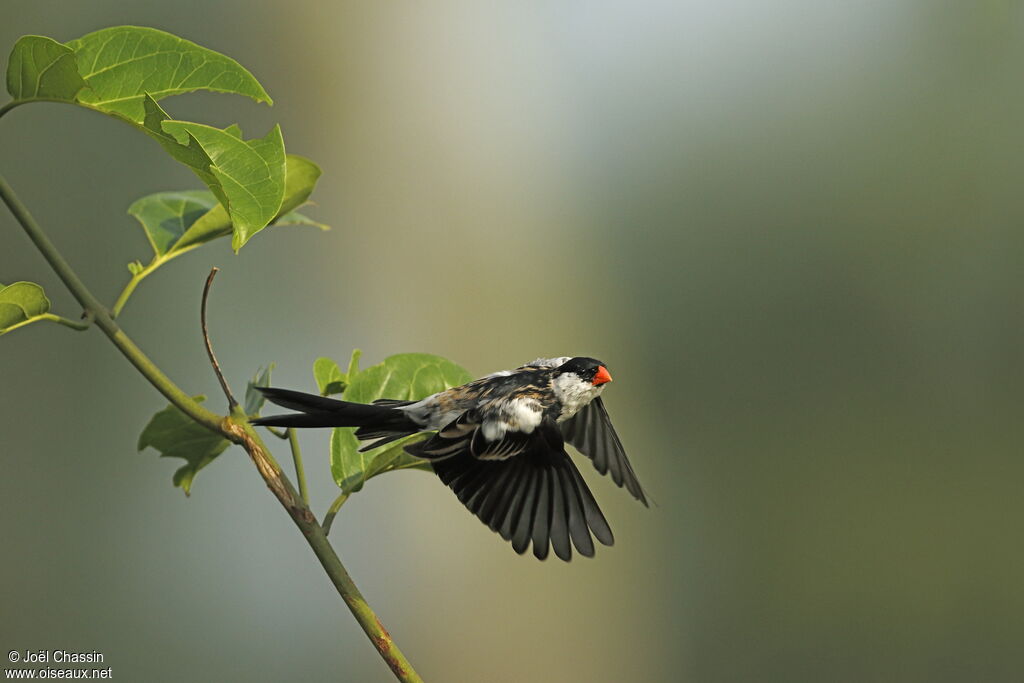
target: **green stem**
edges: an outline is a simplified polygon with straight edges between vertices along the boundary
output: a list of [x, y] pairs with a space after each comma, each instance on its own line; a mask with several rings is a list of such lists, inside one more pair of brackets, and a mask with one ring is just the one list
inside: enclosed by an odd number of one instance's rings
[[85, 319], [81, 321], [75, 321], [56, 315], [47, 313], [40, 316], [42, 319], [51, 321], [78, 331], [84, 331], [91, 327], [93, 320], [93, 316], [87, 313]]
[[265, 427], [271, 434], [280, 439], [285, 440], [289, 438], [287, 429], [283, 431], [277, 429], [272, 426], [265, 425]]
[[[12, 110], [24, 104], [43, 102], [65, 104], [73, 105], [108, 115], [110, 112], [93, 105], [78, 100], [74, 100], [52, 97], [35, 97], [28, 99], [11, 101], [0, 107], [0, 119]], [[142, 125], [137, 123], [131, 122], [138, 127], [142, 127]]]
[[304, 503], [308, 507], [310, 502], [308, 494], [303, 462], [296, 429], [288, 428], [287, 434], [295, 468], [300, 494]]
[[350, 494], [346, 492], [342, 492], [335, 500], [330, 507], [324, 518], [323, 525], [323, 530], [325, 535], [329, 534], [330, 529], [337, 514], [341, 507], [347, 500]]
[[326, 531], [317, 521], [308, 506], [302, 502], [290, 482], [273, 460], [260, 436], [246, 420], [241, 408], [237, 408], [230, 419], [224, 421], [227, 436], [240, 444], [250, 455], [270, 489], [286, 509], [302, 533], [327, 574], [355, 618], [398, 680], [409, 683], [423, 683], [421, 677], [417, 674], [356, 586], [327, 538]]
[[152, 263], [137, 273], [134, 273], [118, 297], [111, 310], [111, 316], [115, 318], [119, 316], [126, 303], [140, 282], [150, 273], [155, 269]]
[[201, 244], [194, 244], [169, 252], [154, 257], [151, 262], [136, 273], [134, 273], [116, 300], [111, 310], [111, 317], [117, 318], [141, 281], [150, 275], [163, 265], [177, 257], [192, 250]]
[[37, 248], [85, 311], [93, 316], [96, 324], [150, 383], [172, 403], [200, 424], [214, 431], [219, 431], [221, 418], [198, 403], [176, 385], [150, 360], [118, 326], [104, 307], [85, 286], [15, 194], [4, 178], [0, 175], [0, 196]]
[[26, 103], [22, 101], [12, 101], [0, 107], [0, 118], [21, 104]]
[[78, 331], [83, 331], [89, 328], [93, 321], [91, 315], [81, 322], [75, 321], [52, 314], [48, 313], [43, 313], [29, 318], [4, 329], [0, 334], [5, 334], [19, 328], [35, 322], [44, 320], [54, 322]]
[[[398, 680], [410, 683], [423, 683], [421, 679], [392, 639], [351, 579], [309, 507], [303, 502], [259, 436], [248, 422], [240, 407], [236, 406], [230, 418], [222, 418], [201, 406], [164, 375], [115, 323], [109, 313], [81, 281], [17, 197], [4, 178], [0, 175], [0, 197], [50, 265], [88, 314], [93, 316], [97, 325], [121, 352], [160, 393], [199, 424], [223, 435], [246, 450], [269, 488], [285, 508], [301, 531], [332, 582], [362, 628]], [[12, 107], [0, 108], [0, 116]]]

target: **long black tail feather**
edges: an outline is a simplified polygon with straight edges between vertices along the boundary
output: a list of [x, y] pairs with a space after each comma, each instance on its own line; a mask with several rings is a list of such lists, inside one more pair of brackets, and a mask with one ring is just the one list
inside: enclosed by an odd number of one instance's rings
[[363, 427], [367, 433], [378, 435], [398, 433], [408, 434], [418, 432], [420, 427], [408, 417], [405, 412], [389, 406], [354, 403], [291, 390], [269, 387], [256, 387], [271, 403], [300, 412], [295, 414], [275, 415], [257, 418], [251, 422], [256, 425], [287, 427]]

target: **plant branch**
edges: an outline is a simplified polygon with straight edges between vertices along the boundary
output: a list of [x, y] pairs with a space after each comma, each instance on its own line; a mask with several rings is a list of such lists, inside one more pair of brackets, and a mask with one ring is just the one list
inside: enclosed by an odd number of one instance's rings
[[208, 332], [207, 321], [207, 303], [211, 286], [219, 268], [213, 267], [209, 274], [204, 287], [201, 304], [201, 325], [205, 346], [212, 366], [228, 402], [229, 412], [234, 412], [239, 405], [232, 392], [222, 372], [213, 350]]
[[341, 507], [347, 500], [350, 494], [347, 492], [343, 492], [333, 502], [325, 515], [323, 523], [323, 530], [325, 535], [329, 534], [330, 529], [337, 514]]
[[[362, 628], [398, 680], [409, 683], [423, 683], [421, 679], [387, 632], [350, 577], [308, 506], [301, 499], [237, 404], [233, 408], [231, 416], [222, 418], [200, 405], [169, 379], [134, 343], [111, 318], [110, 314], [80, 280], [4, 179], [0, 175], [0, 197], [46, 260], [100, 329], [153, 386], [173, 404], [198, 423], [242, 446], [250, 456], [268, 487], [285, 508], [306, 539], [328, 576]], [[12, 107], [0, 108], [0, 115]]]
[[70, 266], [17, 197], [4, 178], [0, 175], [0, 197], [23, 228], [28, 236], [88, 315], [92, 315], [96, 324], [149, 382], [173, 404], [198, 423], [214, 431], [220, 431], [220, 417], [202, 406], [171, 381], [134, 343], [111, 318], [109, 313], [77, 276]]
[[247, 451], [271, 490], [286, 509], [300, 530], [340, 595], [364, 631], [398, 680], [409, 683], [422, 683], [422, 678], [417, 674], [354, 583], [327, 538], [325, 530], [316, 520], [309, 507], [303, 503], [287, 478], [273, 459], [259, 435], [247, 421], [241, 410], [236, 408], [232, 417], [225, 419], [223, 424], [229, 438], [239, 444]]
[[304, 503], [308, 507], [310, 503], [308, 493], [304, 468], [297, 431], [293, 427], [286, 430], [296, 472], [296, 477], [298, 482], [300, 494]]

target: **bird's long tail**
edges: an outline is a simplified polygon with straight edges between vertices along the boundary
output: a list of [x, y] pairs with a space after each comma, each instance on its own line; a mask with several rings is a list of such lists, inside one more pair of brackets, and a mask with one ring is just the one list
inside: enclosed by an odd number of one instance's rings
[[298, 411], [294, 414], [268, 416], [254, 419], [251, 424], [269, 426], [305, 428], [310, 427], [360, 427], [356, 434], [360, 438], [410, 434], [419, 431], [419, 426], [410, 419], [405, 412], [394, 407], [395, 403], [390, 406], [354, 403], [296, 391], [269, 387], [258, 387], [265, 397], [276, 405]]

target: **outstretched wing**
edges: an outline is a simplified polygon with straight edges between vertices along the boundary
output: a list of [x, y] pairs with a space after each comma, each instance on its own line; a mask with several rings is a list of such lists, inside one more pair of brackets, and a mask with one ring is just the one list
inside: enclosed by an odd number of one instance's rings
[[571, 418], [560, 424], [561, 432], [567, 442], [593, 461], [595, 468], [602, 474], [609, 473], [616, 485], [624, 487], [638, 500], [646, 506], [649, 506], [645, 493], [632, 468], [619, 438], [616, 433], [600, 396], [598, 396]]
[[502, 454], [515, 450], [514, 455], [482, 459], [474, 454], [474, 441], [479, 439], [479, 431], [471, 428], [473, 421], [464, 415], [428, 441], [408, 448], [413, 455], [436, 458], [431, 463], [436, 473], [470, 511], [512, 545], [517, 553], [523, 554], [532, 542], [534, 555], [540, 559], [547, 558], [550, 546], [559, 558], [568, 561], [572, 555], [572, 546], [583, 556], [593, 557], [595, 550], [591, 532], [602, 544], [613, 545], [613, 535], [592, 494], [566, 452], [558, 426], [549, 418], [529, 434], [516, 434], [514, 440], [497, 449]]

